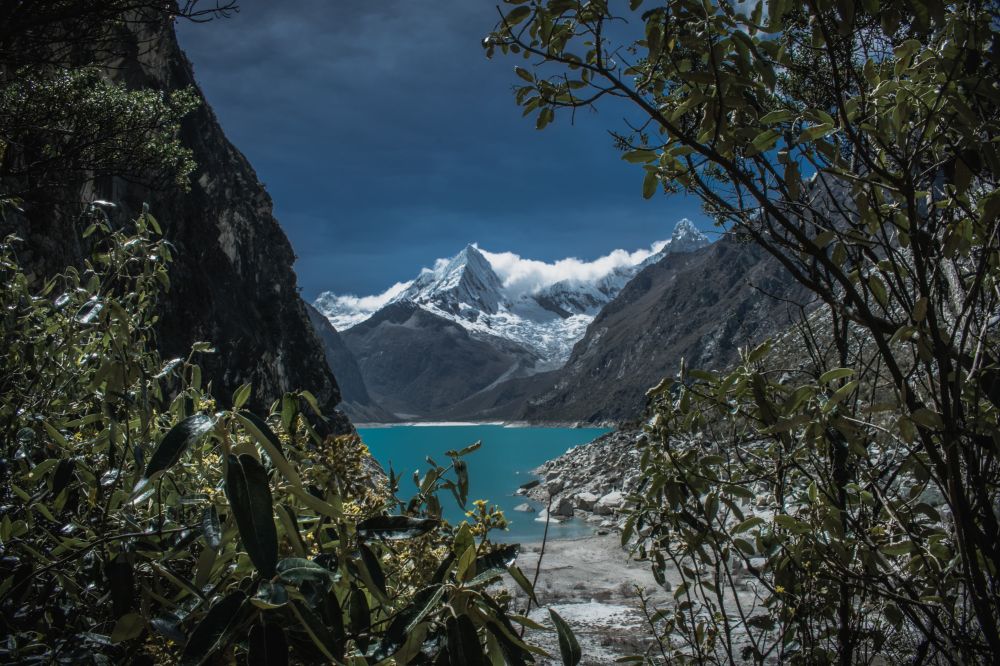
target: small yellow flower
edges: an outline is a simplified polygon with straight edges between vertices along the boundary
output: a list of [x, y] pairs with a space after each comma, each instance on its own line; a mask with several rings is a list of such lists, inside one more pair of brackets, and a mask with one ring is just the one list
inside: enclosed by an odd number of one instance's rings
[[785, 592], [785, 588], [781, 585], [777, 585], [776, 587], [775, 585], [775, 592], [778, 594], [782, 594]]

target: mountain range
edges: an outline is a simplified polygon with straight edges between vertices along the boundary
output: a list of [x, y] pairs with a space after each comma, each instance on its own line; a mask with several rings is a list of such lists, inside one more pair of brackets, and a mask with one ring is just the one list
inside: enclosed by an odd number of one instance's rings
[[[519, 288], [515, 272], [499, 256], [472, 245], [385, 294], [379, 307], [371, 308], [380, 298], [359, 299], [324, 293], [315, 304], [327, 321], [349, 324], [338, 334], [351, 359], [331, 361], [338, 378], [358, 371], [365, 386], [367, 404], [360, 405], [350, 384], [341, 381], [349, 414], [361, 422], [374, 410], [401, 420], [498, 420], [621, 423], [641, 416], [647, 388], [677, 371], [682, 358], [692, 367], [723, 367], [737, 360], [740, 347], [754, 344], [794, 323], [808, 305], [806, 295], [772, 257], [726, 233], [713, 244], [686, 219], [678, 224], [670, 240], [653, 244], [649, 252], [633, 254], [602, 271], [534, 284], [532, 289]], [[361, 301], [372, 311], [361, 312]]]
[[654, 243], [649, 250], [630, 253], [618, 251], [591, 263], [568, 260], [547, 264], [510, 255], [490, 253], [471, 243], [450, 259], [438, 259], [433, 268], [424, 269], [414, 280], [396, 285], [382, 295], [360, 298], [323, 292], [313, 304], [340, 332], [346, 332], [371, 319], [386, 308], [403, 304], [419, 308], [429, 314], [450, 321], [464, 329], [476, 340], [504, 339], [521, 347], [535, 359], [530, 369], [536, 372], [557, 368], [567, 361], [574, 344], [583, 337], [587, 327], [602, 308], [613, 299], [630, 280], [644, 268], [673, 253], [688, 252], [709, 244], [708, 238], [686, 219], [677, 224], [670, 239]]

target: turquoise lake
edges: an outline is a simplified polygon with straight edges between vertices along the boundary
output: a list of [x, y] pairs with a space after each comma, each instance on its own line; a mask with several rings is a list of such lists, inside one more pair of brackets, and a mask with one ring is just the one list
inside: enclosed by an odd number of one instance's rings
[[[483, 442], [480, 449], [466, 456], [470, 481], [469, 504], [476, 499], [484, 499], [502, 508], [510, 524], [508, 533], [493, 533], [493, 540], [527, 542], [542, 540], [545, 524], [535, 520], [538, 514], [513, 511], [515, 506], [527, 502], [539, 510], [544, 506], [515, 494], [519, 486], [535, 478], [531, 470], [575, 446], [587, 443], [609, 431], [601, 428], [562, 428], [508, 427], [501, 425], [403, 425], [385, 427], [357, 428], [375, 458], [388, 470], [390, 466], [400, 478], [399, 496], [407, 499], [417, 493], [412, 477], [413, 470], [420, 470], [422, 475], [428, 467], [425, 459], [428, 455], [444, 467], [448, 462], [446, 450], [458, 450], [476, 441]], [[550, 523], [549, 539], [569, 538], [591, 533], [594, 527], [575, 519], [561, 523]], [[440, 496], [445, 518], [454, 524], [466, 517], [449, 491]]]

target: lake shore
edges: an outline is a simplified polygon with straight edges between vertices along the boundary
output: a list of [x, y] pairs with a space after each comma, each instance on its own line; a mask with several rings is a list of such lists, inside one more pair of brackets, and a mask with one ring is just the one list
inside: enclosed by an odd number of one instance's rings
[[[650, 646], [651, 634], [643, 616], [637, 588], [643, 590], [653, 605], [665, 605], [672, 601], [671, 595], [656, 583], [648, 562], [634, 561], [620, 545], [620, 536], [616, 533], [546, 541], [536, 586], [536, 596], [543, 608], [534, 608], [529, 617], [546, 626], [551, 626], [547, 608], [551, 607], [570, 624], [581, 646], [583, 657], [581, 664], [608, 664], [625, 655], [642, 653]], [[533, 579], [542, 549], [541, 542], [523, 544], [517, 563], [529, 580]], [[560, 663], [558, 643], [554, 633], [529, 629], [527, 636], [531, 641], [544, 647], [556, 659], [550, 662], [542, 659], [540, 663]], [[524, 609], [528, 597], [507, 577], [504, 583], [517, 600], [516, 607]]]
[[506, 428], [570, 428], [574, 429], [597, 428], [612, 429], [617, 428], [618, 424], [611, 422], [592, 423], [577, 421], [552, 421], [542, 422], [520, 421], [497, 421], [411, 421], [389, 422], [357, 422], [352, 424], [358, 429], [373, 429], [403, 427], [459, 427], [482, 426], [500, 426]]

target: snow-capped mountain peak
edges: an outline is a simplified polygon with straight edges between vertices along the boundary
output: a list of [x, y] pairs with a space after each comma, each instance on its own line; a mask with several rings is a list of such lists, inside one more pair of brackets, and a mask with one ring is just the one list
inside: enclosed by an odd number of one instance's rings
[[503, 285], [490, 263], [474, 244], [469, 244], [453, 258], [445, 262], [440, 260], [434, 269], [424, 269], [418, 277], [400, 296], [419, 304], [433, 304], [455, 314], [464, 309], [472, 309], [491, 314], [496, 313], [503, 300]]
[[426, 268], [412, 281], [395, 285], [382, 294], [366, 297], [340, 296], [324, 291], [314, 304], [338, 329], [344, 330], [364, 321], [381, 308], [398, 301], [411, 302], [432, 313], [458, 323], [475, 336], [495, 336], [513, 341], [536, 353], [544, 361], [537, 369], [556, 367], [563, 363], [594, 317], [641, 270], [671, 253], [694, 251], [710, 242], [690, 221], [683, 219], [676, 226], [669, 240], [655, 242], [647, 249], [634, 251], [616, 250], [591, 262], [570, 258], [552, 262], [527, 259], [509, 252], [491, 253], [471, 243], [450, 259], [438, 259], [432, 268]]
[[661, 252], [667, 252], [671, 253], [680, 252], [690, 252], [706, 245], [710, 242], [707, 236], [703, 233], [689, 220], [685, 218], [676, 223], [670, 240]]

